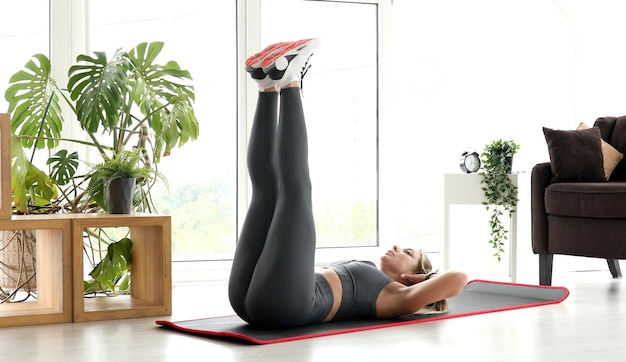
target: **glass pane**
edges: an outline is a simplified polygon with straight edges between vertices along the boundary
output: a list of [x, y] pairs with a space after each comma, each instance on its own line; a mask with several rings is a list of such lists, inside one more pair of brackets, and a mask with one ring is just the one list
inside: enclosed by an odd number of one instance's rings
[[159, 57], [161, 61], [176, 60], [183, 69], [189, 70], [193, 77], [196, 94], [195, 110], [200, 126], [200, 136], [198, 140], [185, 144], [182, 148], [173, 150], [171, 156], [164, 157], [158, 168], [168, 179], [170, 188], [169, 194], [164, 186], [153, 194], [159, 212], [172, 215], [172, 234], [173, 260], [182, 260], [232, 258], [236, 237], [235, 213], [236, 209], [236, 45], [236, 3], [232, 1], [211, 2], [209, 7], [203, 1], [181, 0], [176, 2], [160, 0], [92, 0], [89, 4], [90, 28], [89, 44], [92, 50], [103, 50], [109, 53], [121, 47], [127, 50], [141, 42], [164, 41], [165, 45]]
[[261, 42], [264, 46], [281, 41], [314, 37], [321, 38], [322, 44], [311, 59], [311, 67], [303, 81], [303, 95], [309, 138], [309, 156], [318, 247], [377, 245], [377, 9], [377, 5], [373, 4], [308, 1], [292, 1], [264, 0], [261, 4]]
[[[1, 92], [0, 103], [0, 113], [7, 113], [8, 105], [4, 96], [10, 77], [24, 66], [31, 56], [37, 53], [49, 54], [49, 0], [25, 0], [23, 1], [4, 1], [0, 3], [0, 12], [3, 16], [0, 26], [0, 46], [3, 55], [0, 59], [0, 88]], [[23, 16], [20, 14], [28, 14]]]

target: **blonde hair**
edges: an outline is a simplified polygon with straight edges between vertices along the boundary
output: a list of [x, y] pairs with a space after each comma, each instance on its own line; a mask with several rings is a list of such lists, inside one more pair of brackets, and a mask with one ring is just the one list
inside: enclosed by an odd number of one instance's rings
[[[418, 314], [427, 314], [442, 313], [448, 311], [448, 304], [446, 299], [429, 304], [415, 313]], [[432, 271], [432, 263], [426, 254], [421, 249], [419, 250], [420, 258], [416, 270], [417, 274], [426, 274]]]
[[417, 271], [416, 269], [417, 274], [427, 274], [427, 273], [432, 271], [432, 264], [430, 260], [424, 252], [420, 249], [418, 251], [420, 255], [420, 260], [417, 266]]

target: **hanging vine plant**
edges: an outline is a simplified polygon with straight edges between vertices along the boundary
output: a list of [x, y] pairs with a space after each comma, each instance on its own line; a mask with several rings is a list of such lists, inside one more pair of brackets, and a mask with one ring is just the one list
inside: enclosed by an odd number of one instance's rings
[[512, 214], [516, 211], [518, 201], [517, 194], [517, 186], [513, 184], [512, 180], [509, 176], [511, 172], [513, 156], [519, 150], [520, 145], [511, 140], [496, 140], [491, 143], [486, 145], [484, 150], [481, 154], [481, 160], [484, 167], [480, 173], [482, 177], [481, 182], [485, 198], [483, 203], [486, 207], [487, 211], [491, 211], [489, 223], [491, 230], [491, 238], [489, 242], [495, 251], [493, 255], [499, 261], [501, 261], [501, 257], [504, 252], [504, 245], [508, 238], [509, 231], [504, 226], [502, 222], [502, 217], [506, 214], [510, 219]]

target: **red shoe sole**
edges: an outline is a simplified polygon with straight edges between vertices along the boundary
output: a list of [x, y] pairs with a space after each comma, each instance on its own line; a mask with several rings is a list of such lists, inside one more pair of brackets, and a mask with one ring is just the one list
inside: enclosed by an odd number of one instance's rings
[[[261, 51], [248, 58], [245, 63], [245, 67], [251, 67], [258, 68], [261, 66], [260, 64], [255, 67], [255, 63], [264, 62], [265, 58], [271, 55], [276, 51], [284, 47], [290, 46], [292, 42], [282, 42], [280, 43], [272, 44]], [[289, 48], [292, 49], [292, 47]]]
[[268, 57], [264, 59], [261, 65], [264, 69], [268, 67], [279, 58], [291, 50], [301, 45], [306, 43], [315, 38], [307, 38], [309, 39], [304, 39], [289, 43], [289, 45], [282, 48], [279, 51], [271, 53]]

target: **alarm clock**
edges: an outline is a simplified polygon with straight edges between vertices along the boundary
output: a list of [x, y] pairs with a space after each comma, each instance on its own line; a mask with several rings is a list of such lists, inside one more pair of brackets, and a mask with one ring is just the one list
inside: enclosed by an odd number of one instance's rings
[[480, 158], [478, 153], [472, 149], [466, 149], [461, 156], [460, 163], [460, 167], [463, 172], [468, 173], [472, 173], [476, 172], [480, 169], [481, 163]]

